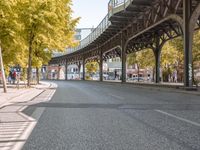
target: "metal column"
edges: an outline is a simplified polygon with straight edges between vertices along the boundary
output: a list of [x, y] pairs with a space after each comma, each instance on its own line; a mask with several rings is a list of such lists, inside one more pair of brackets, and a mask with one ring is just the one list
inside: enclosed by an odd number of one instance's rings
[[156, 78], [155, 76], [155, 83], [159, 83], [160, 81], [160, 57], [161, 53], [162, 45], [160, 45], [160, 37], [157, 35], [156, 34], [155, 41], [156, 39], [155, 44], [155, 48], [153, 49], [155, 57], [155, 72], [156, 70], [155, 74]]
[[85, 80], [85, 59], [83, 59], [83, 73], [82, 80]]
[[66, 60], [65, 67], [65, 80], [68, 80], [68, 64]]
[[121, 37], [121, 54], [122, 68], [122, 81], [121, 79], [122, 83], [125, 83], [126, 81], [126, 56], [127, 58], [126, 53], [126, 43], [127, 45], [126, 41], [127, 43], [127, 38], [125, 34], [124, 36], [122, 32]]
[[192, 66], [193, 68], [192, 61], [192, 44], [193, 38], [192, 36], [194, 31], [193, 30], [195, 29], [191, 29], [190, 24], [190, 19], [192, 12], [192, 0], [183, 0], [183, 4], [184, 10], [183, 8], [184, 14], [184, 83], [185, 87], [192, 87], [193, 85], [193, 81]]
[[81, 62], [79, 61], [77, 65], [78, 67], [79, 79], [81, 78], [81, 71], [80, 73], [81, 69]]
[[155, 58], [155, 68], [156, 74], [155, 72], [156, 79], [155, 77], [155, 82], [158, 83], [160, 82], [160, 50], [158, 49], [154, 52]]
[[57, 78], [57, 80], [60, 80], [60, 73], [61, 65], [59, 63], [58, 67]]
[[100, 58], [99, 65], [99, 73], [100, 79], [99, 77], [100, 81], [103, 81], [103, 57], [102, 52], [101, 50], [100, 56], [99, 60]]
[[122, 57], [121, 55], [122, 63], [122, 83], [125, 83], [126, 81], [126, 55], [125, 46], [122, 46], [122, 51], [121, 49]]

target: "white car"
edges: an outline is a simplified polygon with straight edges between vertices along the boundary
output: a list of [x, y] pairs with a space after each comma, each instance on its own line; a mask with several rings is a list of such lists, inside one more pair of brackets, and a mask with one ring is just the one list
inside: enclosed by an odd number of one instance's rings
[[99, 80], [99, 76], [95, 75], [92, 77], [92, 80]]

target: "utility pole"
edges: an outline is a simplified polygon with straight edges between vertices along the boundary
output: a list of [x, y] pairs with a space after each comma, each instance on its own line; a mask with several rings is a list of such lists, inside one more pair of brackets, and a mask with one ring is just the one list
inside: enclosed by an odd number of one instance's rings
[[0, 62], [1, 72], [2, 76], [3, 84], [4, 93], [7, 93], [7, 88], [6, 81], [4, 68], [3, 63], [2, 52], [1, 45], [1, 41], [0, 43]]

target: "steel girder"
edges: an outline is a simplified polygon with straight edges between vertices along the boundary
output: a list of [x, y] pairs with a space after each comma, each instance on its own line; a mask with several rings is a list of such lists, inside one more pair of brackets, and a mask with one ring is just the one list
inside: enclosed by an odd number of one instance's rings
[[[72, 62], [80, 60], [83, 60], [83, 56], [87, 56], [86, 57], [85, 59], [89, 57], [94, 57], [93, 54], [89, 54], [95, 49], [95, 54], [99, 55], [101, 53], [96, 51], [100, 51], [102, 50], [103, 52], [108, 51], [119, 44], [122, 39], [121, 39], [120, 35], [122, 32], [126, 38], [126, 40], [133, 40], [129, 38], [131, 38], [138, 33], [139, 33], [145, 29], [152, 26], [152, 25], [156, 25], [156, 23], [164, 18], [169, 14], [176, 14], [174, 13], [180, 11], [181, 7], [181, 1], [179, 0], [154, 0], [148, 1], [146, 0], [142, 1], [134, 0], [125, 10], [116, 14], [112, 16], [111, 16], [110, 20], [112, 24], [105, 32], [90, 45], [87, 47], [74, 53], [65, 56], [63, 57], [69, 61], [67, 62]], [[54, 58], [49, 62], [52, 63], [58, 63], [62, 62], [63, 56], [62, 57]], [[137, 46], [134, 47], [138, 47], [137, 42], [130, 42], [128, 47], [133, 47], [133, 45], [137, 45]], [[142, 37], [148, 39], [150, 35], [146, 34], [143, 34]], [[143, 44], [142, 45], [140, 49], [146, 45], [147, 43]], [[155, 30], [151, 29], [151, 32], [155, 32]], [[103, 49], [98, 49], [98, 47], [103, 47]], [[168, 31], [163, 31], [166, 32], [170, 32]], [[54, 61], [54, 60], [58, 60], [59, 61]], [[175, 25], [171, 25], [172, 27]], [[137, 37], [138, 41], [139, 37]]]

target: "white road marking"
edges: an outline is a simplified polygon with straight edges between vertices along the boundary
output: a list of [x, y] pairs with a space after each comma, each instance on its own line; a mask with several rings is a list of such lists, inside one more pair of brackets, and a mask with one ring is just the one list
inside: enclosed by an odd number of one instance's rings
[[22, 149], [23, 146], [31, 133], [35, 126], [36, 126], [37, 122], [32, 122], [28, 127], [23, 133], [21, 137], [20, 136], [20, 140], [23, 140], [20, 142], [16, 142], [16, 143], [12, 149], [13, 150], [18, 150]]
[[198, 123], [184, 118], [176, 116], [176, 115], [171, 114], [164, 111], [159, 110], [155, 110], [155, 111], [163, 114], [177, 119], [188, 123], [198, 127], [200, 127], [200, 124]]
[[112, 94], [108, 94], [111, 96], [121, 100], [125, 100], [123, 99], [125, 98], [117, 95]]

